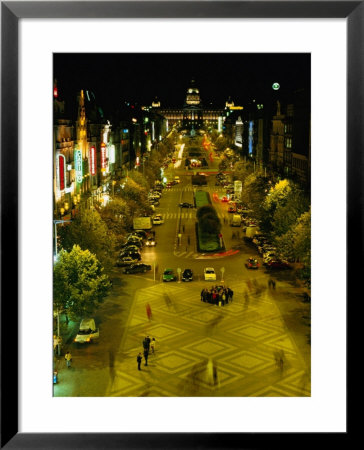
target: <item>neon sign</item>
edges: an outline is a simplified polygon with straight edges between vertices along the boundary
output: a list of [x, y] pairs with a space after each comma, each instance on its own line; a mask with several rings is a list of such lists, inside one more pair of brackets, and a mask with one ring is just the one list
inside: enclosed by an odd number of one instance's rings
[[249, 154], [252, 154], [253, 152], [253, 121], [250, 121], [249, 124]]
[[76, 176], [76, 182], [80, 184], [82, 183], [83, 170], [82, 169], [82, 154], [81, 150], [75, 150], [74, 153], [74, 160]]
[[89, 169], [92, 176], [96, 175], [96, 150], [94, 146], [90, 148], [89, 165]]
[[61, 154], [60, 153], [57, 157], [56, 163], [56, 167], [57, 185], [59, 190], [62, 191], [65, 189], [66, 169], [66, 165], [65, 156]]
[[104, 172], [106, 171], [106, 145], [103, 143], [101, 143], [101, 171]]
[[109, 159], [109, 163], [115, 163], [115, 145], [109, 145], [108, 149]]

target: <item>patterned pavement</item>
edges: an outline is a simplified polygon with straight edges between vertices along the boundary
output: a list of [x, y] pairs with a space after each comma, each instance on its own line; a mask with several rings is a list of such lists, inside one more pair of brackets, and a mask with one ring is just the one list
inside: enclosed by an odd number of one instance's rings
[[[167, 397], [197, 396], [292, 397], [310, 396], [309, 369], [302, 354], [308, 349], [298, 349], [294, 339], [283, 320], [275, 299], [278, 295], [290, 295], [286, 285], [274, 291], [258, 286], [258, 292], [249, 291], [245, 282], [229, 283], [234, 292], [233, 302], [221, 307], [201, 302], [200, 295], [202, 288], [211, 286], [206, 282], [195, 281], [190, 283], [160, 283], [138, 290], [129, 318], [127, 331], [116, 358], [117, 363], [105, 395], [132, 397], [140, 396]], [[142, 370], [138, 372], [136, 358], [138, 352], [143, 352], [142, 341], [146, 335], [156, 338], [156, 352], [150, 355], [147, 368], [142, 362]], [[283, 367], [276, 364], [275, 354], [283, 349], [285, 357]], [[152, 320], [148, 320], [146, 313], [147, 302], [152, 307]]]

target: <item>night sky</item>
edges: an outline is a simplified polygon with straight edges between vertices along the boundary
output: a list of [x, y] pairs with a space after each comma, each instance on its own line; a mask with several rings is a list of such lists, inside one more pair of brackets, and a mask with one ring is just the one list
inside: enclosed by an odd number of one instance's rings
[[141, 105], [150, 105], [156, 95], [161, 100], [161, 107], [174, 106], [182, 106], [190, 80], [194, 78], [199, 89], [203, 105], [207, 106], [211, 103], [217, 107], [224, 107], [226, 99], [230, 96], [236, 105], [242, 105], [255, 97], [259, 102], [272, 92], [272, 82], [280, 82], [280, 95], [302, 87], [310, 90], [310, 54], [254, 54], [234, 53], [230, 54], [206, 53], [202, 54], [194, 53], [185, 54], [181, 53], [170, 54], [166, 53], [128, 54], [69, 54], [54, 54], [54, 76], [57, 80], [60, 98], [72, 104], [81, 89], [94, 91], [97, 103], [107, 112], [112, 111], [125, 101], [135, 102]]

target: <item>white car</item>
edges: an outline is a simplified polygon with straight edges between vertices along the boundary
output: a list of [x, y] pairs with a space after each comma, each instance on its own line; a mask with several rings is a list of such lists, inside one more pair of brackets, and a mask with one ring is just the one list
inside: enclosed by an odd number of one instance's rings
[[156, 242], [154, 237], [148, 237], [146, 241], [146, 244], [144, 244], [148, 247], [156, 246]]
[[81, 321], [79, 330], [74, 340], [75, 343], [89, 343], [93, 341], [94, 339], [98, 339], [99, 337], [99, 328], [96, 328], [94, 319], [88, 318], [89, 319], [84, 319]]
[[152, 219], [153, 225], [162, 224], [164, 223], [164, 220], [162, 215], [157, 215]]
[[205, 281], [216, 281], [216, 274], [214, 268], [208, 267], [206, 268], [204, 268], [204, 277]]

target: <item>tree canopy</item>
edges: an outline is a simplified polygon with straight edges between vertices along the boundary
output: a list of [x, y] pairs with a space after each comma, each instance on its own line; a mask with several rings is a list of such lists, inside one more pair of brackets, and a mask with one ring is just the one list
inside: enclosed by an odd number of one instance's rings
[[84, 250], [88, 250], [96, 255], [97, 258], [104, 267], [109, 267], [113, 264], [115, 248], [115, 237], [110, 231], [98, 212], [94, 210], [82, 210], [69, 225], [59, 228], [60, 239], [62, 248], [70, 252], [75, 244]]
[[63, 250], [59, 253], [59, 257], [54, 265], [53, 276], [53, 295], [54, 309], [62, 312], [66, 312], [74, 321], [88, 315], [92, 315], [99, 305], [107, 295], [111, 287], [108, 277], [102, 273], [103, 269], [95, 255], [88, 250], [82, 250], [79, 245], [74, 245], [70, 252]]

